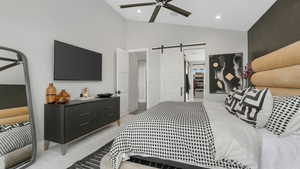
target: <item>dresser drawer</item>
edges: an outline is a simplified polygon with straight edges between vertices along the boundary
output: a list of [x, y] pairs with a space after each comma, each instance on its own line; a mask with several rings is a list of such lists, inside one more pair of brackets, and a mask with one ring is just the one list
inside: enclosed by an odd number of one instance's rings
[[89, 109], [89, 105], [87, 104], [82, 104], [74, 106], [68, 107], [67, 106], [65, 113], [65, 132], [66, 140], [67, 142], [71, 140], [79, 137], [93, 130], [92, 126], [93, 114]]

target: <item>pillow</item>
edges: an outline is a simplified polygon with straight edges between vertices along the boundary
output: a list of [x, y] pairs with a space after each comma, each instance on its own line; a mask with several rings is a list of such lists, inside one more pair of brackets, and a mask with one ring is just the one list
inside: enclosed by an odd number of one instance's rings
[[231, 108], [234, 103], [235, 100], [233, 98], [233, 93], [232, 92], [228, 94], [225, 99], [225, 107], [228, 112], [234, 115], [236, 115], [232, 112], [232, 108]]
[[274, 102], [273, 111], [266, 125], [266, 129], [270, 131], [274, 134], [277, 135], [283, 135], [281, 136], [293, 134], [298, 131], [300, 131], [300, 112], [299, 114], [300, 108], [300, 96], [275, 96], [274, 98], [273, 96]]
[[31, 124], [30, 122], [21, 122], [23, 123], [18, 123], [11, 125], [0, 125], [0, 133], [3, 132], [5, 132], [13, 129], [16, 128], [24, 126]]
[[241, 105], [239, 103], [241, 100], [246, 90], [247, 89], [241, 90], [238, 89], [228, 95], [225, 99], [225, 107], [228, 112], [234, 115], [236, 115], [238, 108], [239, 110]]
[[240, 105], [240, 109], [237, 110], [237, 116], [244, 121], [252, 125], [257, 128], [263, 128], [266, 124], [268, 120], [271, 115], [273, 107], [273, 98], [271, 93], [269, 89], [265, 88], [267, 89], [260, 90], [253, 88], [248, 88], [240, 102], [241, 106]]

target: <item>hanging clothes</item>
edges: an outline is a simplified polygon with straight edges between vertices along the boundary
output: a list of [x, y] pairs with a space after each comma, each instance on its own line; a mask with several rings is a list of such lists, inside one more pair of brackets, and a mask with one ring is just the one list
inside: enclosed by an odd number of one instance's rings
[[185, 80], [185, 86], [186, 90], [185, 88], [186, 93], [190, 94], [189, 93], [190, 89], [191, 88], [189, 79], [189, 75], [187, 74], [186, 73]]

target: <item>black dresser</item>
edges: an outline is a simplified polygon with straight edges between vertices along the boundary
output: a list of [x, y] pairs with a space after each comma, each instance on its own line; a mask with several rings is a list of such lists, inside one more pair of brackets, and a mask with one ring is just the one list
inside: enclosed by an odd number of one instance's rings
[[67, 145], [72, 142], [90, 134], [107, 125], [113, 122], [117, 122], [118, 125], [120, 125], [120, 97], [112, 97], [110, 98], [105, 98], [89, 100], [75, 100], [63, 105], [57, 104], [45, 104], [44, 111], [44, 130], [45, 150], [47, 150], [49, 146], [50, 141], [55, 142], [61, 144], [62, 155], [66, 154]]

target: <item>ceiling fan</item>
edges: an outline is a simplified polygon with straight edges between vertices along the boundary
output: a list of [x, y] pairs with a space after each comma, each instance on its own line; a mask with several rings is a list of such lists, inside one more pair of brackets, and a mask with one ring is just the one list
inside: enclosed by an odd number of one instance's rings
[[186, 17], [189, 17], [192, 13], [183, 9], [173, 5], [168, 2], [174, 1], [172, 0], [155, 0], [156, 2], [143, 3], [129, 4], [125, 5], [121, 5], [120, 8], [128, 8], [135, 7], [148, 6], [152, 6], [156, 5], [156, 8], [155, 8], [153, 13], [149, 21], [151, 23], [153, 23], [155, 20], [161, 8], [162, 7], [163, 7], [177, 13]]

